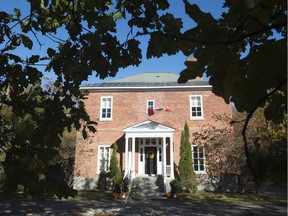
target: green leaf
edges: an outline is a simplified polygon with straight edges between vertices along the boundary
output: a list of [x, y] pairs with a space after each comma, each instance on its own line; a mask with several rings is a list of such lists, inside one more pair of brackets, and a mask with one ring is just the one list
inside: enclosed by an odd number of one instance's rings
[[9, 59], [16, 61], [15, 62], [15, 63], [22, 62], [23, 62], [23, 58], [22, 60], [19, 56], [12, 54], [10, 54], [8, 55]]
[[21, 28], [23, 33], [29, 33], [27, 32], [31, 31], [32, 27], [29, 19], [27, 19], [22, 22], [20, 22]]
[[20, 34], [20, 37], [22, 40], [23, 45], [31, 50], [33, 46], [33, 43], [31, 39], [27, 36], [23, 34]]
[[41, 115], [45, 113], [45, 109], [40, 107], [36, 108], [34, 110], [37, 115]]
[[117, 12], [113, 14], [114, 19], [118, 20], [122, 18], [123, 16], [122, 12], [120, 11]]
[[[271, 98], [268, 99], [267, 107], [265, 107], [264, 113], [267, 120], [271, 120], [277, 124], [283, 123], [282, 122], [284, 118], [285, 120], [284, 116], [287, 111], [287, 96], [284, 94], [280, 92], [276, 92], [278, 93], [273, 94]], [[287, 93], [287, 88], [286, 91]]]
[[50, 48], [48, 48], [47, 51], [48, 56], [51, 58], [52, 58], [56, 55], [56, 51], [54, 49]]
[[161, 37], [158, 35], [155, 34], [150, 36], [152, 37], [150, 38], [148, 47], [146, 57], [147, 55], [147, 58], [157, 57], [158, 58], [162, 56], [163, 54], [164, 49], [163, 48], [161, 44]]
[[195, 62], [187, 60], [185, 63], [185, 64], [187, 67], [186, 69], [182, 70], [178, 79], [179, 84], [180, 83], [184, 83], [191, 79], [195, 79], [197, 77], [202, 77], [203, 75], [204, 67], [205, 65], [200, 62], [202, 61], [197, 61]]
[[0, 11], [0, 21], [4, 21], [2, 22], [7, 23], [13, 18], [13, 16], [3, 11]]
[[28, 59], [30, 60], [28, 60], [30, 64], [33, 64], [39, 62], [39, 60], [40, 56], [38, 55], [33, 55]]
[[174, 18], [173, 14], [167, 13], [166, 14], [160, 17], [161, 22], [163, 22], [164, 26], [163, 30], [169, 34], [170, 34], [175, 36], [180, 35], [180, 31], [183, 26], [182, 20], [179, 18]]
[[15, 8], [14, 7], [14, 12], [17, 18], [19, 19], [21, 16], [21, 11], [19, 9]]
[[201, 26], [203, 25], [210, 24], [214, 22], [214, 19], [210, 13], [205, 13], [201, 11], [197, 5], [193, 4], [192, 5], [187, 1], [189, 0], [183, 0], [183, 1], [185, 4], [185, 10], [186, 12], [189, 16], [191, 18], [199, 25]]
[[84, 129], [86, 128], [82, 129], [82, 135], [84, 139], [87, 139], [88, 134], [87, 133], [86, 129]]
[[107, 31], [116, 32], [115, 26], [116, 27], [115, 21], [114, 21], [112, 16], [105, 15], [107, 16], [99, 17], [99, 20], [97, 26], [97, 32], [98, 30], [100, 34], [102, 33], [106, 33]]

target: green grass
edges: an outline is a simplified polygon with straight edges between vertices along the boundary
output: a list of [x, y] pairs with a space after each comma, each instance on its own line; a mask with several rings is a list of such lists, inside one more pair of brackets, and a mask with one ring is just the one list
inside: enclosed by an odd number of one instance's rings
[[[248, 193], [244, 194], [234, 193], [219, 193], [199, 191], [195, 194], [180, 194], [178, 199], [190, 200], [194, 202], [197, 201], [201, 202], [205, 201], [210, 202], [226, 202], [238, 204], [251, 205], [268, 205], [287, 206], [287, 196], [283, 196], [275, 194], [270, 195], [264, 194]], [[110, 191], [106, 192], [94, 191], [79, 191], [76, 197], [68, 199], [83, 200], [91, 200], [108, 199], [112, 199], [112, 195]]]
[[[68, 197], [69, 200], [94, 200], [107, 199], [111, 199], [112, 197], [111, 192], [109, 191], [105, 192], [95, 191], [78, 191], [75, 197]], [[0, 202], [23, 201], [33, 201], [33, 200], [32, 196], [28, 195], [24, 195], [22, 192], [18, 192], [16, 193], [10, 194], [7, 196], [0, 193]], [[53, 196], [46, 197], [43, 199], [49, 199], [58, 200], [58, 199], [55, 195]], [[63, 200], [66, 198], [62, 198]]]
[[112, 199], [112, 195], [111, 191], [102, 191], [104, 192], [100, 191], [78, 191], [77, 195], [75, 197], [71, 198], [68, 199], [81, 200], [91, 200], [108, 199]]
[[[265, 194], [248, 193], [244, 194], [234, 193], [217, 193], [200, 191], [194, 194], [179, 194], [178, 199], [187, 201], [200, 202], [226, 202], [244, 205], [268, 205], [287, 206], [287, 194], [286, 196], [274, 194], [269, 195]], [[75, 197], [69, 197], [68, 200], [95, 200], [108, 199], [106, 200], [112, 199], [111, 191], [103, 191], [105, 192], [97, 191], [79, 191]], [[0, 202], [21, 201], [32, 201], [32, 196], [24, 196], [23, 193], [16, 193], [8, 197], [0, 197]], [[53, 199], [58, 200], [54, 196], [47, 199]]]
[[204, 202], [202, 201], [219, 202], [228, 202], [237, 204], [254, 205], [272, 205], [283, 206], [287, 206], [287, 196], [283, 196], [274, 194], [270, 195], [264, 194], [249, 193], [245, 194], [233, 193], [220, 193], [206, 192], [200, 191], [202, 192], [198, 192], [195, 194], [182, 194], [180, 195], [180, 199], [182, 199], [194, 201], [199, 201]]

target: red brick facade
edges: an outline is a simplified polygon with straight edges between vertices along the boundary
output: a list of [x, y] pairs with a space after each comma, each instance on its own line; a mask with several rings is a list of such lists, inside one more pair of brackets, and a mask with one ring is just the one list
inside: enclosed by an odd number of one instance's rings
[[[98, 178], [97, 167], [98, 145], [111, 145], [116, 142], [119, 150], [119, 158], [122, 170], [124, 170], [125, 158], [125, 141], [123, 129], [147, 120], [147, 119], [175, 129], [173, 140], [174, 157], [173, 160], [176, 167], [179, 161], [180, 143], [181, 132], [184, 126], [186, 120], [189, 125], [191, 137], [191, 143], [193, 143], [193, 138], [192, 133], [198, 131], [203, 126], [208, 124], [213, 125], [222, 124], [213, 120], [213, 115], [226, 114], [232, 116], [232, 107], [224, 102], [222, 98], [216, 96], [207, 88], [202, 88], [164, 89], [151, 88], [143, 89], [132, 89], [128, 90], [91, 90], [84, 102], [86, 109], [92, 120], [98, 122], [96, 134], [89, 134], [88, 139], [84, 140], [79, 132], [77, 137], [77, 141], [75, 167], [75, 177]], [[190, 95], [201, 95], [203, 104], [203, 115], [204, 119], [198, 120], [190, 120]], [[113, 97], [112, 114], [112, 120], [108, 121], [101, 121], [100, 116], [101, 96], [109, 96]], [[154, 100], [156, 108], [167, 107], [173, 111], [169, 113], [161, 113], [148, 117], [147, 110], [147, 100]], [[136, 140], [135, 157], [138, 158], [138, 149], [139, 145]], [[136, 174], [137, 176], [138, 159], [135, 160]], [[169, 149], [166, 149], [167, 157], [169, 156]]]

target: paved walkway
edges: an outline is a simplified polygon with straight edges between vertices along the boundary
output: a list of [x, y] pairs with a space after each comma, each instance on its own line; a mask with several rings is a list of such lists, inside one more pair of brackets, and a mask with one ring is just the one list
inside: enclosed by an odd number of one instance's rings
[[98, 210], [109, 212], [113, 215], [134, 216], [165, 216], [172, 216], [192, 215], [190, 216], [208, 215], [212, 216], [217, 215], [221, 216], [228, 215], [259, 215], [276, 216], [287, 215], [287, 207], [283, 206], [274, 206], [270, 205], [264, 206], [251, 206], [239, 205], [222, 202], [214, 202], [210, 201], [200, 202], [190, 202], [172, 199], [166, 200], [167, 199], [141, 200], [129, 200], [125, 206], [122, 200], [99, 199], [101, 200], [87, 200], [83, 201], [73, 200], [65, 200], [61, 201], [55, 200], [48, 200], [41, 202], [22, 202], [18, 201], [6, 203], [0, 203], [0, 216], [11, 215], [58, 215], [76, 215], [76, 212], [86, 212], [86, 215], [95, 215], [97, 209]]

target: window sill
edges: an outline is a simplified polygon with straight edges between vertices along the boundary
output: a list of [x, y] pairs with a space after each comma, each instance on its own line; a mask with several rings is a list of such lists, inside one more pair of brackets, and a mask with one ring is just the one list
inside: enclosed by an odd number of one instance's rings
[[99, 121], [104, 122], [110, 122], [114, 120], [112, 119], [99, 119]]
[[196, 175], [201, 174], [207, 174], [206, 171], [194, 171]]
[[100, 171], [102, 172], [97, 171], [96, 175], [100, 175], [104, 173], [107, 174], [109, 172], [107, 171]]
[[192, 121], [196, 121], [194, 120], [198, 121], [197, 120], [201, 121], [205, 120], [204, 117], [198, 117], [192, 118], [190, 117], [191, 122]]

